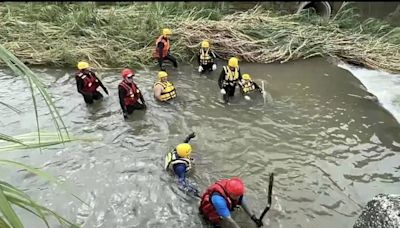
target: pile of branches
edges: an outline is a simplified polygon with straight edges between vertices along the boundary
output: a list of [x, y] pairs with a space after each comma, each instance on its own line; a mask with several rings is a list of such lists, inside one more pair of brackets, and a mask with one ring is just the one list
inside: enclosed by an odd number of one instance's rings
[[11, 3], [0, 7], [3, 18], [1, 22], [0, 41], [20, 59], [31, 65], [52, 65], [75, 66], [77, 61], [84, 59], [99, 67], [108, 67], [143, 66], [153, 62], [152, 53], [155, 47], [155, 41], [163, 27], [170, 27], [173, 31], [171, 52], [181, 61], [192, 61], [203, 39], [208, 39], [217, 53], [225, 59], [235, 55], [242, 61], [264, 63], [278, 62], [282, 63], [293, 60], [309, 58], [315, 56], [332, 57], [370, 68], [400, 73], [400, 29], [376, 19], [359, 20], [359, 16], [353, 7], [345, 6], [330, 20], [326, 21], [308, 12], [296, 15], [279, 15], [259, 7], [233, 14], [224, 12], [215, 7], [206, 8], [194, 5], [189, 6], [178, 3], [136, 3], [126, 6], [115, 6], [99, 7], [92, 3], [57, 4], [41, 5], [37, 3], [23, 4]]

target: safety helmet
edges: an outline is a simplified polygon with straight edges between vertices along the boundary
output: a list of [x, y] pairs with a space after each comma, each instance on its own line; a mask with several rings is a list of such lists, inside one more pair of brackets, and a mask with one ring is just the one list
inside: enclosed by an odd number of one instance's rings
[[165, 28], [162, 30], [162, 34], [163, 36], [172, 35], [172, 33], [171, 29], [167, 28]]
[[251, 80], [251, 78], [249, 74], [243, 74], [242, 77], [242, 79], [247, 80]]
[[231, 57], [228, 62], [228, 66], [231, 67], [237, 68], [238, 66], [238, 59], [235, 57]]
[[167, 72], [163, 71], [159, 71], [158, 75], [158, 79], [161, 80], [163, 78], [168, 76]]
[[229, 179], [226, 185], [226, 192], [231, 196], [241, 196], [243, 195], [245, 190], [244, 185], [244, 184], [241, 179], [237, 177], [234, 177]]
[[185, 158], [189, 158], [190, 156], [190, 152], [191, 154], [192, 149], [191, 145], [187, 143], [183, 143], [179, 144], [176, 148], [176, 151], [179, 157]]
[[207, 40], [203, 40], [201, 44], [201, 48], [209, 48], [209, 42]]
[[129, 77], [134, 76], [134, 71], [130, 69], [126, 68], [127, 69], [123, 69], [121, 73], [121, 75], [124, 79], [125, 78]]
[[77, 68], [80, 70], [84, 69], [89, 68], [89, 64], [86, 62], [82, 61], [77, 64]]

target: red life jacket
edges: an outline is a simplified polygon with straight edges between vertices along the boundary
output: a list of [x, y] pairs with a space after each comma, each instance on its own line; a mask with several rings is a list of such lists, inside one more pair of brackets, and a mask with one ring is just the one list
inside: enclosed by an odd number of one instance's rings
[[124, 88], [126, 92], [126, 96], [124, 98], [124, 102], [125, 106], [136, 104], [141, 96], [141, 94], [135, 83], [130, 83], [130, 85], [124, 81], [122, 81], [119, 85], [123, 87]]
[[217, 193], [225, 199], [227, 203], [227, 205], [230, 211], [234, 211], [233, 210], [239, 203], [241, 199], [234, 201], [228, 197], [228, 196], [225, 190], [225, 187], [228, 180], [227, 179], [223, 179], [219, 181], [218, 181], [206, 189], [205, 193], [203, 194], [201, 198], [201, 202], [199, 208], [201, 214], [208, 220], [212, 223], [215, 224], [220, 224], [221, 220], [214, 207], [212, 204], [211, 200], [211, 196], [215, 193]]
[[99, 83], [95, 76], [93, 72], [89, 71], [90, 72], [84, 72], [80, 71], [76, 73], [76, 76], [82, 79], [84, 83], [82, 90], [83, 92], [90, 93], [94, 93], [97, 89], [99, 87]]
[[168, 53], [170, 48], [169, 39], [164, 39], [162, 34], [156, 41], [156, 47], [154, 52], [153, 53], [153, 57], [156, 58], [160, 58], [159, 54], [158, 45], [159, 42], [163, 42], [164, 46], [162, 52], [162, 56], [161, 56], [162, 58], [166, 56], [167, 56]]

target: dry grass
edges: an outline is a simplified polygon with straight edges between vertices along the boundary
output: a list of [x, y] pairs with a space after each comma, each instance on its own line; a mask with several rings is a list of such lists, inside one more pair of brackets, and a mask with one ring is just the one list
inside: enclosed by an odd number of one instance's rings
[[374, 69], [379, 69], [394, 72], [400, 72], [400, 29], [374, 19], [360, 22], [354, 9], [346, 6], [329, 22], [320, 21], [317, 17], [306, 13], [301, 15], [276, 15], [271, 12], [257, 8], [224, 16], [225, 12], [220, 10], [215, 3], [205, 3], [209, 5], [170, 3], [137, 3], [121, 6], [107, 6], [99, 7], [91, 3], [79, 4], [65, 4], [61, 3], [48, 5], [30, 3], [22, 5], [14, 3], [2, 6], [3, 19], [0, 23], [2, 28], [0, 41], [20, 59], [32, 65], [61, 65], [73, 67], [79, 59], [86, 59], [99, 67], [119, 67], [145, 65], [153, 62], [151, 55], [154, 48], [154, 42], [160, 31], [164, 26], [172, 27], [174, 33], [171, 51], [181, 61], [190, 61], [196, 52], [202, 39], [209, 39], [219, 55], [225, 58], [236, 56], [245, 61], [262, 63], [281, 62], [316, 56], [333, 57]]

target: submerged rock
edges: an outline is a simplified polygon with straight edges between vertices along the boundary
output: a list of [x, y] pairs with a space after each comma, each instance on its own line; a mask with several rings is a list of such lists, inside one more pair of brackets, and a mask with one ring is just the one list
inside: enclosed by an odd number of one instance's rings
[[400, 228], [400, 195], [395, 195], [379, 194], [375, 197], [370, 201], [369, 201], [352, 228]]

